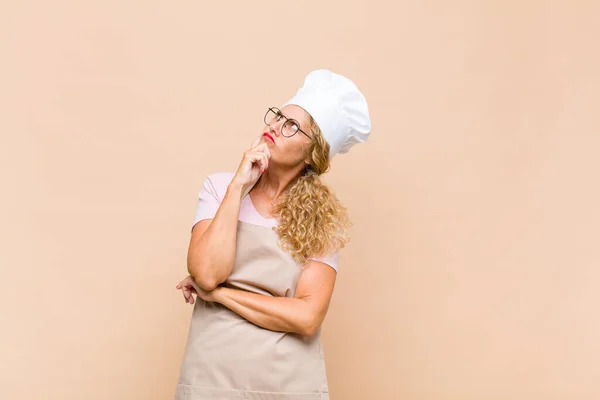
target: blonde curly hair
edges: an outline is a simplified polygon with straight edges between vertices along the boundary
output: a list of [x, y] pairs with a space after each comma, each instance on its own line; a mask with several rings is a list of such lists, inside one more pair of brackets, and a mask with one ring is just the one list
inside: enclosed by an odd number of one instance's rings
[[283, 249], [289, 252], [297, 262], [304, 263], [311, 257], [327, 255], [344, 247], [350, 240], [348, 229], [353, 225], [348, 217], [347, 210], [338, 199], [328, 186], [321, 181], [320, 176], [330, 169], [329, 153], [330, 147], [324, 138], [317, 124], [312, 117], [308, 115], [308, 125], [313, 140], [306, 149], [310, 162], [296, 179], [290, 183], [284, 195], [280, 196], [273, 206], [272, 212], [279, 217], [279, 223], [275, 230], [278, 234], [280, 245]]

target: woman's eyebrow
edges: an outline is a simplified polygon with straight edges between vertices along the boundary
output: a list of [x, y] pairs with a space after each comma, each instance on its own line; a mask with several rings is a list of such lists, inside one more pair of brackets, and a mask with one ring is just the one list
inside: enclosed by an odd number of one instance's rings
[[303, 129], [300, 123], [297, 119], [293, 118], [291, 118], [286, 115], [280, 110], [279, 110], [282, 116], [288, 120], [292, 120], [298, 127], [298, 128], [302, 130]]
[[282, 113], [282, 115], [284, 115], [284, 117], [290, 120], [292, 120], [297, 123], [298, 123], [299, 126], [299, 123], [297, 119], [293, 118], [290, 117]]

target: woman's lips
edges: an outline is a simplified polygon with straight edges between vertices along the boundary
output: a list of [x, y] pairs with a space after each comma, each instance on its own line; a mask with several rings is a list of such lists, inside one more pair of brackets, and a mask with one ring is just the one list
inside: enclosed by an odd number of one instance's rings
[[263, 136], [267, 137], [269, 139], [274, 143], [274, 139], [270, 134], [265, 132], [264, 134], [263, 132]]

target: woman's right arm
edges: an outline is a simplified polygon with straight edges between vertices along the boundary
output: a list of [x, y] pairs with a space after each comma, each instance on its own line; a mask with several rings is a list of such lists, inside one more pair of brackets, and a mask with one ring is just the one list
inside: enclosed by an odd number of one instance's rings
[[193, 226], [187, 258], [187, 265], [188, 273], [192, 276], [199, 287], [207, 291], [212, 291], [220, 284], [224, 282], [231, 273], [235, 260], [237, 240], [237, 228], [242, 197], [247, 189], [251, 187], [268, 167], [270, 153], [265, 142], [260, 144], [260, 137], [244, 154], [237, 172], [228, 186], [226, 193], [213, 219], [205, 219], [200, 221]]
[[193, 226], [187, 259], [188, 272], [202, 289], [210, 291], [226, 280], [230, 274], [235, 260], [238, 218], [240, 209], [243, 186], [233, 179], [213, 219], [204, 219]]

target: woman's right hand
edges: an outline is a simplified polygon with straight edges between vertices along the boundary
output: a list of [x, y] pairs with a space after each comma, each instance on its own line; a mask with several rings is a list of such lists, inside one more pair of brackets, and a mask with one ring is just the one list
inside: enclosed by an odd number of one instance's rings
[[194, 299], [193, 294], [198, 295], [197, 285], [192, 277], [189, 275], [176, 285], [176, 289], [182, 290], [182, 293], [186, 302], [187, 303], [194, 304]]
[[242, 191], [243, 193], [256, 182], [268, 167], [270, 156], [270, 152], [266, 142], [261, 142], [262, 136], [256, 140], [244, 154], [237, 171], [233, 179], [237, 183], [242, 185]]

